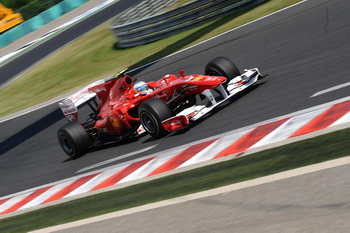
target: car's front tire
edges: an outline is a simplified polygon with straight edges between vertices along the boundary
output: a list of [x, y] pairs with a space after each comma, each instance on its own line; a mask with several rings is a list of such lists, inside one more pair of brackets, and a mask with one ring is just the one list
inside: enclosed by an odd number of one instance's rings
[[83, 126], [78, 122], [77, 121], [73, 121], [68, 123], [60, 128], [57, 133], [58, 141], [62, 148], [66, 153], [69, 157], [74, 159], [79, 157], [87, 153], [90, 146], [92, 142], [92, 140], [90, 136]]
[[160, 138], [164, 136], [168, 133], [166, 129], [163, 126], [161, 122], [173, 116], [173, 115], [171, 111], [167, 105], [161, 100], [159, 99], [153, 98], [148, 100], [141, 104], [138, 111], [141, 124], [142, 124], [145, 129], [152, 137], [156, 138]]
[[229, 81], [238, 76], [242, 74], [240, 72], [237, 67], [232, 61], [227, 58], [223, 57], [217, 57], [212, 60], [206, 65], [205, 69], [205, 73], [206, 75], [215, 76], [222, 76], [227, 78], [227, 81], [223, 84], [226, 88]]

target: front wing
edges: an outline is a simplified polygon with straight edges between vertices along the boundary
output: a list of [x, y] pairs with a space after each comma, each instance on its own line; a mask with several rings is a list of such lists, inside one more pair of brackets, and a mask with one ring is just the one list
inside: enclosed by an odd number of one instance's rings
[[173, 117], [162, 121], [162, 125], [167, 131], [171, 132], [187, 127], [190, 123], [195, 121], [201, 118], [221, 104], [225, 102], [238, 93], [251, 86], [263, 77], [257, 68], [248, 69], [242, 74], [231, 80], [228, 84], [226, 89], [222, 84], [215, 88], [222, 96], [222, 100], [216, 100], [214, 93], [213, 94], [214, 89], [210, 90], [205, 90], [202, 94], [208, 98], [211, 103], [209, 106], [205, 105], [195, 105], [186, 109], [185, 109]]

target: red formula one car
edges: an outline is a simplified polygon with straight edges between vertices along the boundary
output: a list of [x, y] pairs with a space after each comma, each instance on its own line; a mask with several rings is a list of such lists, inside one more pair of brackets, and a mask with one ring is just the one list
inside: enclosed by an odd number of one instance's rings
[[[64, 151], [72, 158], [76, 158], [88, 152], [91, 148], [113, 142], [136, 137], [145, 132], [156, 138], [162, 137], [169, 133], [186, 127], [192, 122], [197, 120], [231, 97], [257, 82], [262, 76], [257, 68], [246, 70], [241, 74], [237, 67], [229, 60], [223, 57], [218, 57], [209, 62], [205, 68], [205, 74], [199, 74], [185, 75], [183, 71], [179, 71], [179, 77], [169, 73], [157, 81], [145, 82], [133, 80], [130, 76], [126, 75], [124, 70], [111, 79], [106, 81], [102, 80], [95, 82], [73, 95], [63, 100], [59, 104], [64, 114], [69, 122], [58, 130], [58, 140]], [[78, 106], [87, 103], [92, 110], [88, 120], [82, 123], [78, 121]]]

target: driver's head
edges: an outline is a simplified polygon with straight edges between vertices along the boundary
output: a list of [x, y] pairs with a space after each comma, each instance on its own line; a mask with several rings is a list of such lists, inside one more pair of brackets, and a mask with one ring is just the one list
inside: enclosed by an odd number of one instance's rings
[[134, 88], [136, 92], [142, 94], [140, 95], [145, 95], [149, 94], [152, 90], [149, 88], [148, 84], [143, 81], [138, 81], [134, 84]]

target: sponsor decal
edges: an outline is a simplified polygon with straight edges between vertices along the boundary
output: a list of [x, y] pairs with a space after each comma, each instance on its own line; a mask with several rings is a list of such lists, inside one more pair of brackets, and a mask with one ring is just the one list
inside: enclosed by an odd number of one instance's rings
[[68, 99], [67, 99], [59, 103], [59, 105], [62, 111], [65, 116], [77, 113], [77, 109], [73, 103], [72, 100]]
[[215, 77], [208, 77], [207, 76], [206, 81], [212, 81], [218, 79]]
[[198, 81], [202, 79], [204, 77], [201, 75], [199, 76], [195, 77], [197, 78], [192, 79], [192, 81]]
[[78, 99], [80, 99], [83, 95], [87, 93], [87, 91], [82, 92], [76, 93], [77, 94], [70, 97], [70, 98], [73, 102]]
[[69, 115], [67, 116], [66, 117], [68, 121], [74, 121], [78, 119], [73, 115]]
[[120, 125], [120, 121], [113, 115], [109, 116], [109, 118], [111, 122], [114, 127], [118, 128], [122, 125]]
[[137, 131], [139, 133], [145, 132], [145, 130], [143, 126], [141, 124]]
[[73, 108], [64, 108], [63, 111], [65, 115], [72, 114], [78, 112]]

